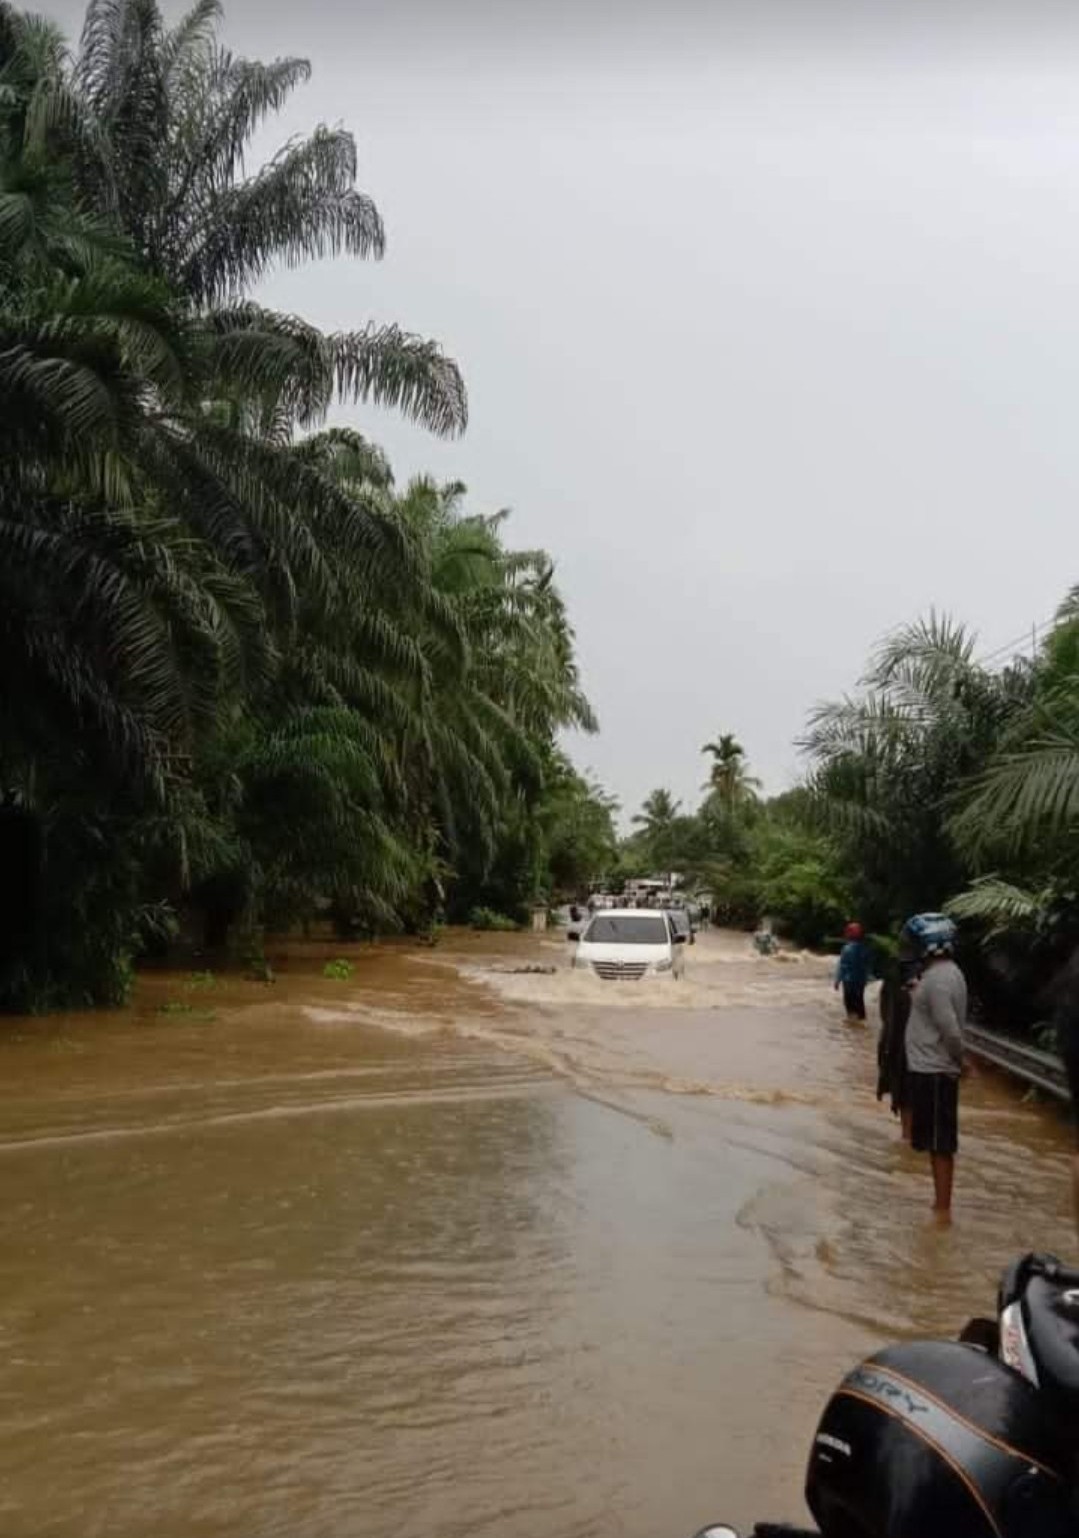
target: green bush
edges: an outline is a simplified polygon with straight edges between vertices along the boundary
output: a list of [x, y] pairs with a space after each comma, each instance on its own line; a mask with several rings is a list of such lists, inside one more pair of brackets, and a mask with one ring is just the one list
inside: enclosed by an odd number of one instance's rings
[[472, 929], [480, 931], [513, 932], [519, 928], [518, 924], [511, 918], [490, 908], [479, 906], [473, 908], [469, 914], [469, 924]]
[[763, 825], [756, 839], [756, 895], [760, 913], [771, 915], [780, 931], [800, 945], [820, 945], [830, 933], [839, 932], [850, 911], [850, 891], [838, 868], [837, 856], [827, 840], [814, 832], [793, 826]]
[[192, 1022], [209, 1023], [217, 1019], [216, 1012], [211, 1009], [199, 1009], [188, 1001], [170, 999], [157, 1008], [157, 1014], [171, 1016], [179, 1016]]
[[337, 981], [348, 981], [354, 973], [354, 965], [345, 958], [338, 958], [327, 962], [324, 966], [322, 974], [324, 978]]

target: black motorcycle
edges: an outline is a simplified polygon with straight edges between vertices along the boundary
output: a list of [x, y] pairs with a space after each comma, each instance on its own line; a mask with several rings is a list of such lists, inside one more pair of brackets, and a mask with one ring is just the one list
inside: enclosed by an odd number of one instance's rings
[[[828, 1402], [814, 1437], [806, 1478], [806, 1500], [818, 1529], [763, 1523], [753, 1528], [755, 1538], [1079, 1538], [1079, 1271], [1067, 1269], [1051, 1256], [1027, 1255], [1010, 1265], [1001, 1281], [996, 1320], [972, 1319], [956, 1342], [912, 1342], [884, 1349], [850, 1371]], [[739, 1538], [734, 1528], [721, 1524], [706, 1528], [697, 1538]]]

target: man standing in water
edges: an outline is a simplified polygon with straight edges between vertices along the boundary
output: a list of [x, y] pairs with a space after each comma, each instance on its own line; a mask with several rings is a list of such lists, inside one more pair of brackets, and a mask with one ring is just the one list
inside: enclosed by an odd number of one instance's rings
[[912, 1149], [929, 1153], [934, 1186], [934, 1211], [942, 1222], [950, 1221], [955, 1158], [958, 1142], [958, 1108], [959, 1080], [965, 1070], [963, 1030], [966, 1022], [967, 990], [965, 979], [954, 959], [955, 925], [946, 916], [937, 914], [918, 915], [907, 923], [906, 930], [916, 941], [925, 959], [923, 974], [914, 989], [906, 1037]]
[[846, 926], [844, 934], [845, 942], [838, 960], [834, 983], [836, 990], [842, 989], [847, 1020], [851, 1023], [859, 1022], [864, 1023], [866, 1019], [864, 995], [871, 970], [871, 959], [869, 949], [865, 942], [863, 926], [855, 921]]

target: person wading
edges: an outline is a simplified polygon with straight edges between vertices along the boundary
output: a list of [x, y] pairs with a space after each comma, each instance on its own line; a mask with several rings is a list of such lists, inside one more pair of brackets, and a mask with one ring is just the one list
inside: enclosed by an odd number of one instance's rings
[[909, 920], [904, 930], [916, 943], [925, 961], [922, 975], [914, 988], [906, 1034], [906, 1048], [912, 1149], [929, 1154], [934, 1186], [934, 1211], [942, 1222], [950, 1220], [955, 1159], [958, 1143], [958, 1115], [959, 1079], [966, 1072], [963, 1035], [967, 1009], [967, 989], [965, 979], [953, 956], [956, 932], [953, 922], [942, 914], [923, 914]]
[[842, 989], [847, 1019], [849, 1023], [866, 1022], [865, 989], [871, 973], [871, 956], [864, 938], [864, 930], [860, 923], [852, 922], [847, 925], [844, 933], [845, 943], [838, 959], [834, 984], [836, 990]]

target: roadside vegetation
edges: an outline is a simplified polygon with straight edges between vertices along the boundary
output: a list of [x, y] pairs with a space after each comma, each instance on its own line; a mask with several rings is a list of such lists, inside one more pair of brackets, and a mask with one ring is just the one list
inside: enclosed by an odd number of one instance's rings
[[633, 820], [633, 833], [620, 845], [616, 877], [677, 872], [690, 890], [709, 894], [716, 923], [751, 928], [766, 916], [786, 935], [805, 946], [819, 944], [840, 931], [852, 899], [851, 884], [844, 878], [839, 848], [811, 814], [805, 789], [762, 800], [758, 781], [751, 773], [742, 744], [727, 732], [701, 749], [709, 761], [701, 801], [695, 811], [687, 811], [662, 787], [651, 793]]
[[858, 692], [814, 710], [802, 741], [808, 769], [799, 788], [761, 800], [738, 741], [727, 734], [704, 747], [711, 764], [703, 801], [688, 814], [662, 789], [650, 794], [619, 854], [622, 870], [682, 871], [692, 886], [712, 891], [719, 919], [748, 926], [767, 914], [787, 935], [804, 944], [825, 944], [839, 935], [844, 919], [857, 916], [876, 937], [883, 961], [902, 921], [913, 912], [947, 908], [961, 923], [965, 961], [983, 1014], [1019, 1030], [1045, 1018], [1053, 985], [1079, 941], [1079, 589], [1068, 596], [1031, 658], [978, 658], [974, 635], [947, 619], [931, 617], [890, 634], [871, 657]]
[[317, 127], [260, 165], [250, 143], [310, 75], [304, 59], [239, 59], [220, 45], [218, 0], [203, 0], [170, 28], [153, 0], [92, 0], [74, 50], [49, 21], [0, 3], [0, 909], [0, 1010], [122, 1001], [137, 957], [185, 938], [210, 956], [235, 956], [263, 975], [262, 934], [327, 918], [343, 939], [390, 931], [428, 932], [444, 918], [490, 928], [524, 921], [530, 905], [583, 893], [592, 878], [677, 870], [712, 895], [719, 920], [749, 926], [766, 914], [799, 943], [825, 943], [853, 913], [885, 942], [910, 911], [947, 906], [960, 918], [985, 1009], [1022, 1025], [1044, 1013], [1044, 987], [1079, 941], [1079, 595], [1072, 593], [1030, 660], [981, 660], [963, 627], [934, 618], [889, 635], [871, 659], [860, 691], [816, 710], [805, 731], [805, 783], [766, 800], [736, 737], [721, 731], [702, 747], [702, 798], [692, 811], [654, 790], [618, 845], [614, 802], [559, 749], [561, 731], [596, 727], [579, 675], [572, 629], [548, 553], [513, 545], [506, 513], [471, 509], [463, 486], [420, 478], [401, 486], [375, 441], [332, 418], [340, 406], [390, 408], [443, 437], [465, 430], [468, 399], [460, 369], [435, 341], [362, 320], [331, 334], [259, 302], [259, 281], [276, 266], [382, 257], [386, 237], [376, 205], [358, 186], [356, 143], [344, 128]]
[[375, 442], [331, 421], [339, 403], [391, 407], [440, 436], [463, 432], [468, 412], [462, 373], [437, 343], [393, 326], [359, 325], [330, 334], [258, 302], [257, 283], [271, 268], [328, 258], [379, 259], [386, 240], [377, 207], [358, 187], [356, 145], [347, 130], [321, 126], [258, 165], [250, 142], [310, 74], [305, 60], [246, 61], [221, 47], [217, 0], [204, 0], [170, 28], [153, 0], [92, 0], [74, 52], [50, 22], [0, 3], [0, 792], [0, 1009], [21, 1010], [122, 1000], [138, 954], [170, 944], [180, 923], [201, 946], [257, 958], [261, 932], [328, 915], [342, 936], [421, 928], [484, 906], [515, 919], [614, 843], [610, 804], [557, 749], [559, 729], [595, 727], [578, 675], [573, 634], [547, 553], [513, 548], [504, 515], [470, 510], [463, 487], [418, 480], [400, 487]]

